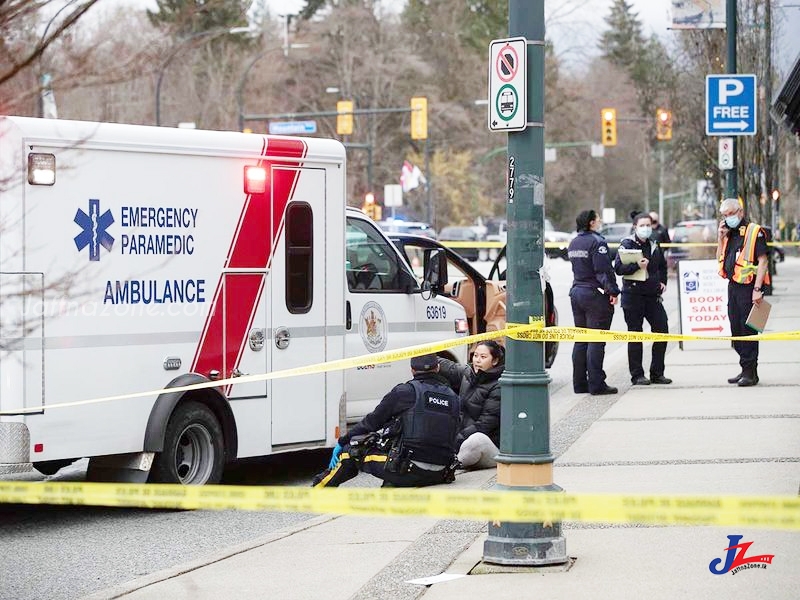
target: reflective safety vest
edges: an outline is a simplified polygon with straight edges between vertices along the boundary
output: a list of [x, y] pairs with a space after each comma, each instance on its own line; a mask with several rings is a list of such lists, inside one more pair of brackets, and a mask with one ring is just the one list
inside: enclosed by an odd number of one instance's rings
[[409, 382], [416, 392], [415, 406], [402, 414], [402, 444], [404, 451], [408, 452], [409, 459], [427, 463], [448, 466], [456, 454], [456, 438], [460, 421], [460, 401], [458, 395], [447, 385], [420, 381], [415, 379]]
[[[729, 276], [725, 271], [725, 260], [729, 238], [727, 235], [723, 240], [723, 246], [718, 260], [719, 270], [719, 275], [724, 278], [728, 278], [732, 281], [742, 284], [750, 284], [756, 276], [758, 264], [755, 255], [755, 248], [758, 235], [762, 228], [758, 225], [754, 223], [749, 223], [746, 228], [743, 238], [743, 244], [741, 249], [737, 254], [735, 258], [734, 272]], [[768, 285], [771, 281], [769, 272], [767, 269], [763, 283]]]

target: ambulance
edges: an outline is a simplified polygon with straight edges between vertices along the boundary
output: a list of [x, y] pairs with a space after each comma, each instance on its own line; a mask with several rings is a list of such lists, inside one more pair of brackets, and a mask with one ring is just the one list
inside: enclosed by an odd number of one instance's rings
[[[218, 483], [225, 464], [239, 458], [332, 445], [347, 425], [366, 415], [392, 386], [411, 377], [408, 361], [370, 363], [361, 367], [270, 379], [243, 376], [271, 373], [420, 344], [456, 339], [469, 331], [463, 307], [445, 295], [446, 265], [436, 251], [426, 257], [426, 278], [419, 282], [404, 257], [363, 212], [346, 206], [346, 161], [344, 145], [334, 140], [0, 116], [0, 474], [36, 469], [48, 476], [79, 458], [89, 457], [89, 480], [170, 482], [188, 484]], [[459, 345], [440, 354], [464, 362], [467, 347]], [[171, 390], [206, 382], [206, 388]]]

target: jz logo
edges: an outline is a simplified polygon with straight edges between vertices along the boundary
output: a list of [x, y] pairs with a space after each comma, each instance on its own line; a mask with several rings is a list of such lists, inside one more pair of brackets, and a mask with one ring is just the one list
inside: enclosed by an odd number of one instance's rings
[[82, 232], [73, 239], [79, 252], [89, 245], [89, 255], [90, 261], [99, 261], [100, 255], [100, 246], [104, 247], [107, 251], [111, 251], [115, 239], [107, 232], [107, 228], [115, 222], [111, 210], [106, 210], [101, 216], [98, 199], [89, 199], [89, 214], [87, 215], [82, 209], [78, 209], [73, 221], [82, 228]]
[[729, 546], [723, 550], [727, 552], [724, 565], [722, 565], [722, 558], [717, 558], [711, 561], [709, 565], [709, 569], [713, 574], [720, 575], [730, 572], [735, 575], [740, 569], [761, 568], [766, 568], [766, 564], [771, 564], [774, 555], [761, 555], [748, 557], [744, 556], [753, 542], [740, 543], [743, 535], [728, 535]]
[[443, 306], [428, 306], [426, 309], [426, 315], [429, 320], [440, 319], [446, 319], [446, 308]]

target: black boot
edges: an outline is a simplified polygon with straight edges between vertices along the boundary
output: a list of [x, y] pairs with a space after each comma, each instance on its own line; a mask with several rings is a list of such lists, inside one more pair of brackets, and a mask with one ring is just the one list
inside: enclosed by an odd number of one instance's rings
[[747, 387], [756, 385], [758, 382], [758, 378], [754, 367], [751, 367], [743, 369], [740, 379], [736, 384], [741, 387]]
[[734, 377], [728, 378], [727, 380], [729, 384], [738, 384], [738, 383], [741, 379], [744, 373], [744, 368], [739, 374]]

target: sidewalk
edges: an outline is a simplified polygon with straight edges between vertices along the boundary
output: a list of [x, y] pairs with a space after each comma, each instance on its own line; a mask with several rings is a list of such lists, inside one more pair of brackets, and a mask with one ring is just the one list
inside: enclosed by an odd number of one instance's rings
[[[486, 523], [411, 518], [393, 519], [322, 515], [301, 525], [216, 556], [158, 573], [97, 593], [87, 598], [166, 599], [204, 599], [253, 598], [345, 600], [375, 598], [440, 600], [504, 598], [738, 598], [797, 599], [800, 586], [800, 532], [710, 527], [650, 527], [563, 523], [568, 555], [575, 560], [568, 570], [507, 569], [481, 564]], [[666, 374], [675, 381], [671, 386], [630, 387], [626, 364], [609, 373], [610, 384], [620, 386], [620, 395], [610, 397], [574, 396], [568, 386], [551, 393], [551, 403], [563, 408], [553, 411], [552, 448], [557, 457], [553, 479], [568, 492], [597, 492], [797, 495], [800, 484], [800, 367], [796, 343], [779, 341], [760, 344], [759, 385], [749, 389], [727, 384], [726, 379], [738, 372], [737, 356], [728, 343], [711, 341], [669, 345]], [[768, 332], [800, 330], [800, 259], [788, 259], [779, 268]], [[714, 558], [724, 558], [729, 535], [743, 534], [742, 542], [754, 542], [747, 555], [774, 554], [773, 563], [766, 568], [714, 576], [707, 567]], [[493, 484], [495, 470], [459, 474], [455, 487], [484, 488]], [[405, 581], [445, 572], [465, 576], [425, 588]]]

